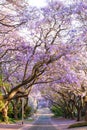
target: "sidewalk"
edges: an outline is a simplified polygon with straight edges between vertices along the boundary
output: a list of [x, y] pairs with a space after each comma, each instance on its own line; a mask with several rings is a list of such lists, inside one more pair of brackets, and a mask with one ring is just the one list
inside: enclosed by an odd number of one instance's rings
[[15, 130], [19, 129], [23, 127], [22, 124], [0, 124], [0, 130]]
[[87, 130], [87, 127], [83, 127], [73, 128], [68, 129], [68, 128], [70, 125], [75, 123], [77, 121], [73, 120], [70, 120], [62, 118], [54, 119], [56, 118], [51, 118], [51, 123], [52, 121], [53, 126], [55, 126], [57, 130]]
[[24, 121], [24, 123], [20, 129], [17, 130], [29, 130], [30, 126], [31, 128], [32, 126], [35, 122], [37, 119], [35, 119], [31, 122], [32, 121]]
[[0, 123], [0, 130], [29, 130], [29, 129], [33, 124], [36, 120], [37, 119], [35, 119], [31, 121], [25, 120], [24, 119], [24, 124], [22, 124], [22, 121], [20, 121], [14, 124], [8, 124]]

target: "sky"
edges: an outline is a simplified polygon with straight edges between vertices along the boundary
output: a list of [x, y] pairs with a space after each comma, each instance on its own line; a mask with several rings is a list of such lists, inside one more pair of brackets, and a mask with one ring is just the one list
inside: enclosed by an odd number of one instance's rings
[[[55, 1], [55, 0], [26, 0], [31, 6], [35, 6], [39, 8], [42, 7], [46, 6], [48, 1]], [[29, 40], [29, 37], [27, 37], [27, 34], [29, 34], [29, 31], [27, 29], [24, 28], [24, 29], [22, 29], [22, 31], [20, 31], [20, 35], [22, 35], [23, 36], [24, 33], [24, 37], [26, 37], [28, 41]], [[75, 1], [78, 1], [78, 0], [58, 0], [58, 1], [60, 1], [64, 3], [64, 6], [66, 4], [66, 5], [73, 4]], [[73, 22], [72, 22], [72, 26], [74, 30], [74, 28], [78, 27], [79, 24], [78, 21], [75, 20], [73, 20]], [[56, 1], [57, 1], [57, 0]], [[73, 26], [74, 25], [74, 26]], [[65, 40], [65, 39], [64, 40]]]
[[[27, 1], [29, 2], [31, 6], [35, 6], [41, 8], [39, 7], [43, 7], [47, 5], [46, 1], [48, 0], [29, 0]], [[67, 5], [70, 4], [71, 4], [77, 0], [57, 0], [60, 1]], [[49, 0], [50, 1], [52, 0]]]
[[28, 0], [30, 4], [30, 5], [39, 7], [43, 7], [46, 6], [46, 0]]

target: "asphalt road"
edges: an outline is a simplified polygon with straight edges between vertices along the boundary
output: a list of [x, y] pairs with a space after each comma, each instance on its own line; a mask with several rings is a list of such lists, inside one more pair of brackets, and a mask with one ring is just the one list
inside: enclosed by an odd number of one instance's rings
[[52, 125], [50, 117], [51, 115], [50, 111], [47, 109], [43, 109], [42, 111], [42, 109], [38, 111], [39, 118], [38, 119], [29, 130], [58, 130]]

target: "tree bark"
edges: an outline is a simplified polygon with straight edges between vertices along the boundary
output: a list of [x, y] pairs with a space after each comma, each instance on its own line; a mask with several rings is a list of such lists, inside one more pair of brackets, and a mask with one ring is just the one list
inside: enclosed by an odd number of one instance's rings
[[77, 111], [78, 113], [77, 117], [77, 121], [80, 121], [81, 119], [81, 111], [80, 107]]
[[85, 102], [85, 121], [87, 121], [87, 102]]
[[13, 108], [14, 118], [17, 119], [18, 119], [19, 108], [18, 107], [19, 103], [20, 103], [19, 99], [20, 98], [16, 99], [12, 102]]
[[7, 123], [8, 123], [8, 106], [9, 102], [7, 101], [6, 100], [4, 108], [2, 110], [3, 121]]
[[14, 118], [17, 119], [18, 119], [18, 110], [17, 105], [15, 106], [14, 104]]

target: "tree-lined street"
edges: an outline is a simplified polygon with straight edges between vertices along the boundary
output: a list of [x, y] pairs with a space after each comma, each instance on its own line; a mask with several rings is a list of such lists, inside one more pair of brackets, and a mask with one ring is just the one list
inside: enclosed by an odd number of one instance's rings
[[[41, 6], [32, 5], [30, 0], [0, 0], [0, 120], [1, 124], [8, 123], [7, 127], [14, 127], [17, 122], [18, 121], [23, 123], [30, 118], [32, 127], [29, 129], [59, 129], [60, 122], [58, 119], [58, 127], [53, 127], [56, 125], [52, 125], [50, 112], [51, 111], [54, 115], [54, 117], [62, 117], [63, 121], [69, 125], [71, 119], [75, 121], [82, 122], [74, 125], [82, 126], [87, 125], [87, 0], [65, 0], [53, 0], [43, 1]], [[33, 118], [36, 113], [38, 118]], [[50, 110], [44, 108], [42, 107], [49, 107]], [[23, 127], [17, 125], [16, 127]], [[13, 125], [9, 124], [13, 123]]]

